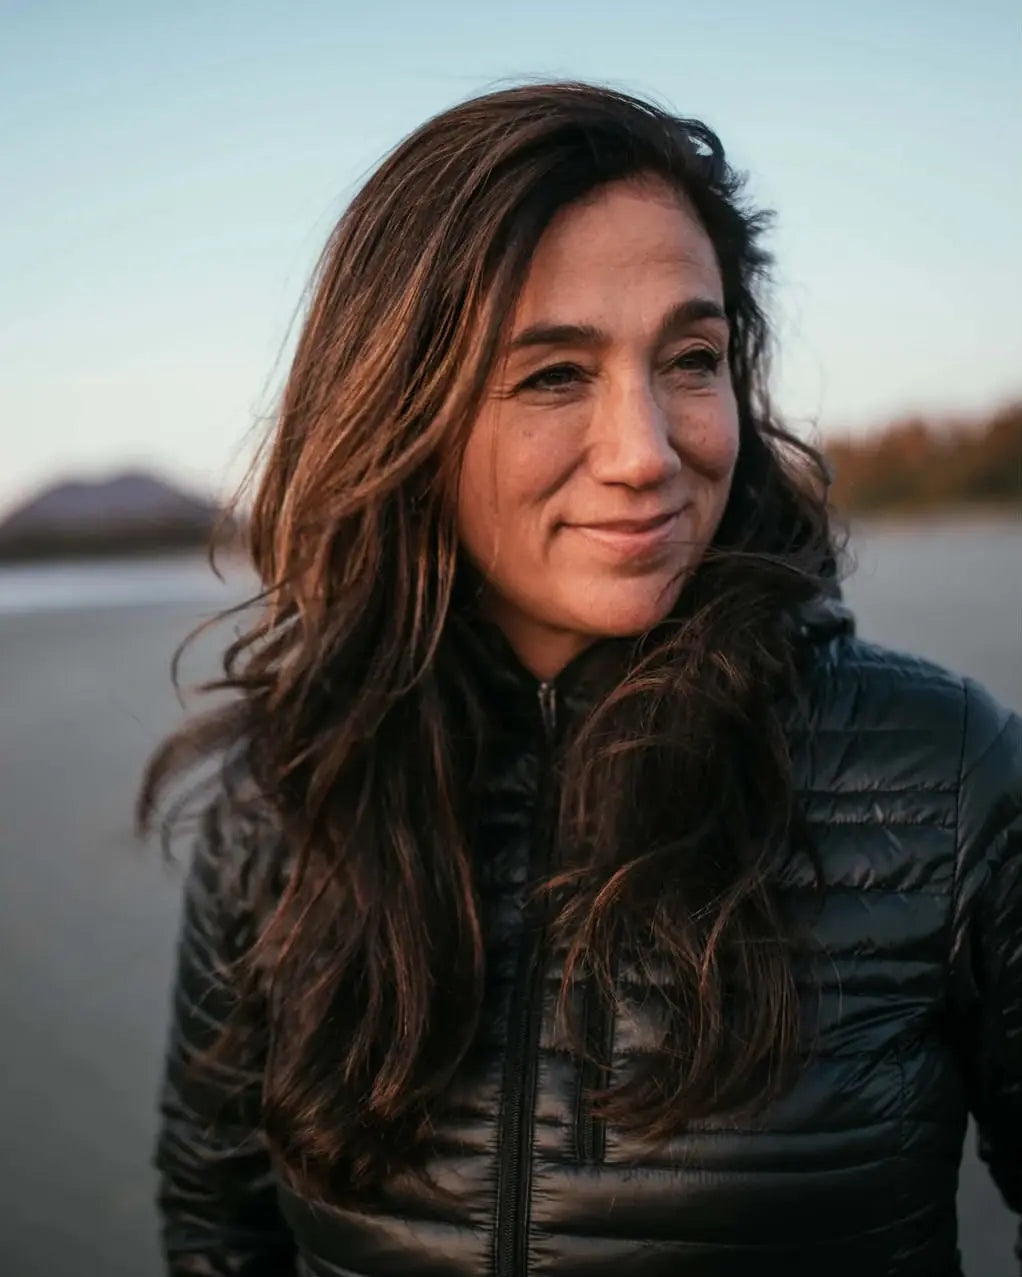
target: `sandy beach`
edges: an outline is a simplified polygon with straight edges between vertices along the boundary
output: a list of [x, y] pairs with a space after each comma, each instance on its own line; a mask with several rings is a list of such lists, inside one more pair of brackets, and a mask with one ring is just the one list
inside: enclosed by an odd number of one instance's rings
[[[181, 873], [163, 862], [158, 849], [134, 844], [129, 817], [140, 768], [150, 749], [182, 713], [168, 678], [172, 650], [189, 628], [238, 594], [238, 582], [225, 591], [198, 560], [191, 567], [133, 564], [130, 589], [107, 564], [90, 578], [20, 584], [20, 602], [13, 602], [12, 578], [0, 576], [0, 1011], [3, 1017], [4, 1085], [0, 1094], [3, 1151], [0, 1270], [7, 1277], [156, 1277], [160, 1271], [149, 1162]], [[881, 530], [858, 542], [860, 569], [847, 591], [866, 636], [917, 650], [981, 679], [1001, 698], [1022, 708], [1022, 527], [969, 525], [950, 528]], [[973, 1156], [969, 1134], [960, 1195], [961, 1236], [967, 1277], [996, 1277], [1009, 1271], [1013, 1223]], [[231, 626], [204, 637], [183, 667], [186, 684], [211, 673]]]

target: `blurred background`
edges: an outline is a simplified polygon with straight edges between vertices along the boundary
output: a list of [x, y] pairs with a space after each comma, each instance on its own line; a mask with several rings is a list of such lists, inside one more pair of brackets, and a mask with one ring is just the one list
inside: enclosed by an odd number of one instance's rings
[[[587, 78], [650, 95], [715, 127], [756, 202], [776, 209], [776, 401], [792, 425], [829, 452], [857, 566], [844, 587], [865, 636], [922, 653], [981, 680], [1004, 701], [1022, 709], [1022, 300], [1019, 14], [1008, 0], [817, 3], [630, 0], [626, 5], [521, 0], [498, 8], [475, 0], [260, 3], [0, 3], [0, 759], [0, 989], [5, 1081], [0, 1091], [0, 1271], [7, 1277], [156, 1277], [159, 1271], [149, 1162], [181, 873], [131, 838], [131, 809], [143, 759], [184, 712], [170, 684], [170, 656], [187, 631], [253, 588], [244, 562], [228, 548], [217, 579], [203, 557], [217, 519], [266, 428], [285, 372], [308, 275], [334, 221], [374, 162], [425, 117], [470, 94], [527, 76]], [[1009, 1273], [1012, 1223], [972, 1152], [970, 1132], [960, 1189], [960, 1224], [967, 1277]], [[185, 687], [212, 675], [237, 620], [202, 636], [181, 669]]]

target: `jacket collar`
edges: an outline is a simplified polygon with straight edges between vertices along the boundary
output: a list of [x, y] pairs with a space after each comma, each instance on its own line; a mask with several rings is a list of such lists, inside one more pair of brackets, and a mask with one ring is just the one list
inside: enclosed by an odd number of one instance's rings
[[831, 593], [820, 595], [799, 607], [794, 614], [794, 621], [798, 634], [814, 644], [825, 643], [836, 637], [854, 635], [856, 631], [855, 617], [851, 609], [842, 599], [839, 588], [836, 584]]
[[[448, 621], [454, 659], [469, 679], [486, 710], [507, 726], [517, 725], [533, 727], [542, 723], [541, 707], [544, 695], [553, 695], [567, 717], [574, 718], [590, 706], [601, 693], [612, 689], [640, 642], [636, 637], [600, 639], [571, 660], [552, 680], [540, 680], [523, 665], [500, 627], [469, 606], [455, 609]], [[822, 594], [795, 609], [791, 618], [796, 634], [814, 648], [841, 636], [855, 634], [854, 614], [843, 601], [836, 583], [828, 594]]]
[[591, 705], [602, 691], [610, 689], [623, 671], [636, 642], [634, 638], [600, 640], [577, 655], [553, 678], [542, 681], [524, 666], [499, 626], [474, 611], [459, 611], [452, 614], [449, 625], [453, 653], [462, 672], [467, 675], [488, 713], [495, 713], [505, 725], [542, 726], [544, 700], [558, 704], [561, 726], [567, 717], [573, 718]]

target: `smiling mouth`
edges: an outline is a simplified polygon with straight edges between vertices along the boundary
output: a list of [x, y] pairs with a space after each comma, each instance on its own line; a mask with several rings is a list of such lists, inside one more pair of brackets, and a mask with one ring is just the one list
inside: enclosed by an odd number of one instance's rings
[[660, 552], [676, 539], [677, 527], [686, 506], [642, 520], [618, 520], [589, 524], [574, 524], [568, 525], [591, 542], [617, 556], [629, 557], [653, 554]]
[[577, 525], [588, 530], [602, 530], [610, 532], [637, 533], [643, 533], [651, 531], [669, 521], [676, 519], [680, 511], [673, 510], [642, 520], [627, 520], [607, 521], [598, 523]]

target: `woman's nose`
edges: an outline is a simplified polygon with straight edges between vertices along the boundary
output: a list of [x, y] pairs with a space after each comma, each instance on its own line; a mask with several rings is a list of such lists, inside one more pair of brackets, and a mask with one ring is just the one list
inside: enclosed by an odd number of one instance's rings
[[629, 386], [607, 391], [597, 404], [591, 424], [590, 469], [600, 482], [611, 484], [615, 483], [638, 489], [661, 485], [680, 469], [680, 457], [672, 444], [669, 418], [658, 403], [648, 380], [644, 379]]

